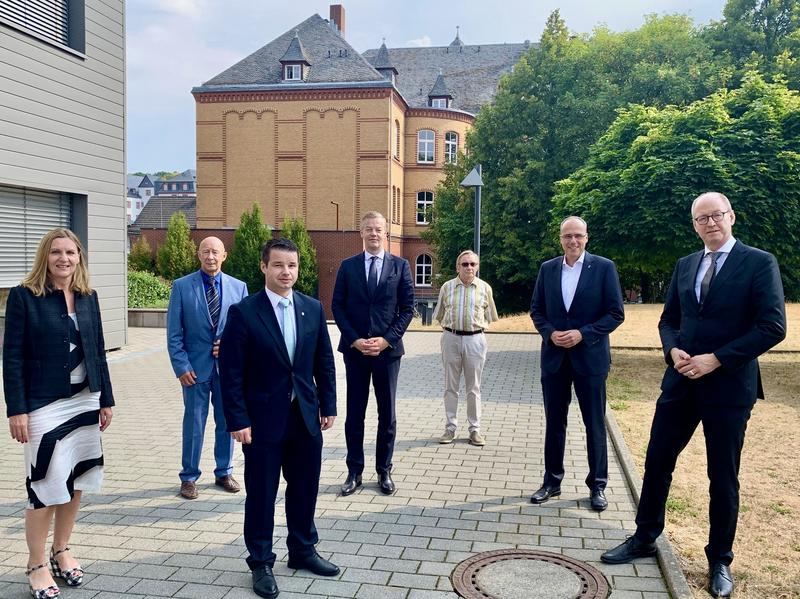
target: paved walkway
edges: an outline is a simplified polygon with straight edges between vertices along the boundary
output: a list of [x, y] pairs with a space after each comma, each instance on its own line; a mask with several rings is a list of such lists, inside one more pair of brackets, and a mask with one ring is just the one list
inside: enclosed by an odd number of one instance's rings
[[[539, 507], [527, 501], [542, 479], [544, 420], [538, 377], [538, 337], [531, 335], [489, 335], [489, 356], [485, 371], [482, 432], [488, 437], [485, 448], [469, 446], [463, 424], [453, 445], [439, 445], [435, 440], [444, 428], [439, 334], [408, 332], [398, 391], [398, 429], [394, 476], [399, 492], [390, 497], [379, 494], [370, 458], [375, 445], [368, 444], [364, 486], [351, 497], [336, 496], [345, 474], [344, 407], [344, 367], [337, 353], [337, 371], [340, 415], [333, 429], [325, 434], [321, 489], [317, 506], [320, 552], [342, 567], [342, 573], [333, 580], [286, 568], [282, 495], [276, 511], [277, 562], [275, 570], [282, 598], [317, 597], [432, 599], [456, 598], [448, 576], [456, 564], [478, 552], [506, 548], [526, 548], [560, 553], [585, 561], [604, 572], [613, 588], [613, 599], [669, 597], [655, 559], [641, 560], [634, 565], [606, 566], [598, 562], [601, 551], [618, 543], [633, 526], [634, 506], [616, 457], [610, 449], [609, 509], [600, 515], [588, 509], [584, 436], [576, 405], [571, 414], [562, 497]], [[86, 497], [71, 545], [87, 570], [86, 583], [79, 589], [61, 589], [64, 599], [179, 597], [203, 599], [253, 597], [242, 538], [244, 493], [230, 495], [213, 486], [212, 426], [208, 426], [199, 499], [187, 502], [178, 496], [182, 402], [179, 388], [169, 366], [162, 329], [130, 329], [130, 346], [109, 355], [110, 366], [117, 404], [114, 421], [104, 438], [107, 467], [103, 495]], [[23, 571], [27, 558], [23, 527], [24, 491], [21, 449], [0, 430], [0, 598], [28, 597]], [[368, 439], [377, 419], [374, 403], [367, 414]], [[235, 473], [242, 481], [242, 452], [237, 449]], [[331, 327], [334, 346], [339, 333]]]

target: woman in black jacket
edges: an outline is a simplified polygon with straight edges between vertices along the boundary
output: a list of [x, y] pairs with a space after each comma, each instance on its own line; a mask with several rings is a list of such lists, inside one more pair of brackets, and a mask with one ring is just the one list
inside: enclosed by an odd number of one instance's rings
[[[29, 553], [27, 574], [31, 593], [36, 599], [54, 598], [60, 593], [53, 577], [60, 577], [69, 587], [82, 584], [83, 570], [69, 551], [68, 543], [75, 521], [82, 491], [99, 492], [103, 473], [103, 458], [100, 433], [110, 424], [114, 402], [105, 354], [102, 326], [97, 295], [90, 287], [85, 254], [79, 239], [69, 229], [57, 228], [45, 234], [39, 245], [32, 270], [18, 287], [11, 289], [7, 302], [3, 356], [3, 380], [11, 437], [25, 445], [28, 503], [25, 520]], [[52, 574], [47, 569], [45, 546], [52, 521], [55, 527], [49, 558]]]

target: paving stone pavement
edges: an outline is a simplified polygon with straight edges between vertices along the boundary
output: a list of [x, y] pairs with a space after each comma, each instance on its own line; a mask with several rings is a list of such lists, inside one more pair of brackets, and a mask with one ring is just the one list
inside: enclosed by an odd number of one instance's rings
[[[332, 430], [325, 433], [321, 486], [317, 506], [318, 550], [343, 568], [338, 577], [327, 579], [286, 568], [285, 527], [282, 492], [276, 510], [276, 575], [283, 599], [302, 597], [437, 599], [457, 598], [448, 577], [456, 564], [480, 551], [511, 548], [545, 550], [583, 560], [602, 571], [611, 583], [614, 599], [669, 597], [654, 557], [630, 565], [608, 566], [598, 562], [601, 551], [618, 543], [632, 528], [636, 508], [610, 443], [608, 510], [600, 514], [590, 511], [584, 479], [587, 469], [583, 430], [576, 404], [571, 411], [562, 497], [537, 507], [528, 498], [542, 481], [544, 420], [538, 369], [538, 335], [489, 334], [489, 355], [484, 373], [482, 431], [488, 440], [484, 448], [468, 445], [464, 405], [456, 442], [442, 446], [435, 441], [444, 429], [443, 384], [438, 333], [416, 332], [405, 334], [406, 353], [401, 366], [397, 404], [398, 434], [394, 458], [397, 494], [387, 497], [378, 492], [374, 464], [374, 441], [366, 445], [367, 464], [363, 487], [350, 497], [338, 497], [338, 488], [346, 475], [344, 427], [344, 367], [337, 353], [338, 418]], [[108, 355], [117, 405], [112, 425], [104, 435], [106, 477], [102, 494], [86, 496], [70, 546], [88, 572], [81, 588], [61, 588], [64, 599], [140, 599], [162, 597], [225, 599], [253, 596], [242, 537], [244, 493], [229, 494], [213, 486], [213, 422], [209, 417], [197, 500], [187, 501], [178, 496], [182, 403], [179, 386], [169, 366], [163, 329], [130, 329], [130, 345]], [[4, 431], [0, 435], [0, 598], [11, 599], [29, 597], [23, 572], [27, 556], [23, 525], [24, 477], [21, 448]], [[374, 432], [377, 417], [373, 401], [367, 413], [367, 441]], [[234, 474], [241, 482], [243, 457], [237, 447]], [[333, 325], [330, 329], [335, 348], [339, 333]]]

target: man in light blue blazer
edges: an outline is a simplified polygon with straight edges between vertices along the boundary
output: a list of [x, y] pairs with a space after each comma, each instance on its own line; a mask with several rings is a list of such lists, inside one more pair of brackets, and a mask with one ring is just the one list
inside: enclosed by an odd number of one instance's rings
[[168, 350], [173, 369], [183, 388], [184, 412], [182, 431], [182, 468], [179, 475], [181, 482], [180, 495], [187, 499], [196, 499], [198, 495], [196, 481], [201, 473], [199, 466], [209, 405], [213, 404], [215, 425], [215, 484], [229, 492], [239, 492], [240, 486], [232, 477], [233, 440], [227, 430], [223, 409], [217, 362], [220, 341], [229, 307], [248, 295], [246, 283], [220, 272], [227, 255], [222, 241], [215, 237], [207, 237], [201, 241], [198, 251], [201, 269], [174, 281], [171, 292], [167, 315], [167, 336]]

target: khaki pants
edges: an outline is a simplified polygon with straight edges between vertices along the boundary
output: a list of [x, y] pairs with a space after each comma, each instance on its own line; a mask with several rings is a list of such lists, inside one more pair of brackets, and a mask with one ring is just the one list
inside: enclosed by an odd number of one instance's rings
[[467, 418], [469, 425], [469, 431], [479, 430], [481, 410], [480, 401], [480, 388], [482, 373], [486, 358], [487, 350], [487, 341], [484, 333], [468, 336], [460, 336], [443, 330], [441, 341], [442, 358], [444, 367], [445, 383], [444, 400], [447, 424], [446, 428], [453, 431], [457, 430], [457, 416], [460, 382], [462, 371], [464, 376], [467, 405]]

